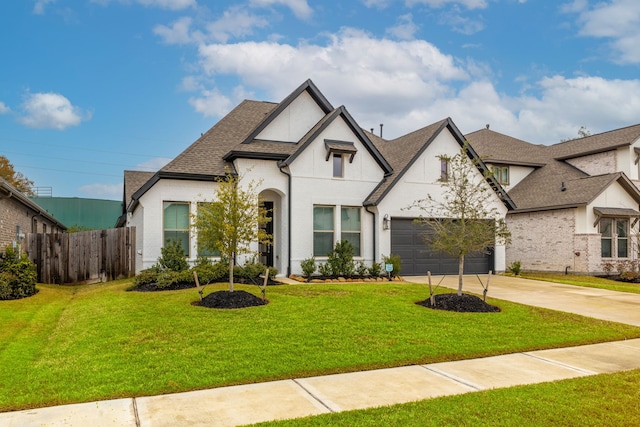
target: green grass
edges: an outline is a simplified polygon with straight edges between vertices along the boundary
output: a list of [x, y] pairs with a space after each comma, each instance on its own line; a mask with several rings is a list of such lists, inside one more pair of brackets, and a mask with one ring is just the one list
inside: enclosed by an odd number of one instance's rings
[[638, 425], [640, 413], [640, 370], [614, 373], [534, 385], [521, 386], [452, 396], [378, 408], [337, 413], [285, 421], [256, 424], [260, 426], [282, 427], [303, 426], [307, 427], [322, 426], [340, 427], [345, 426], [400, 426], [537, 426], [574, 427], [595, 426], [627, 426]]
[[[267, 289], [269, 305], [237, 310], [214, 310], [190, 305], [198, 297], [195, 290], [171, 291], [151, 293], [125, 292], [130, 280], [104, 284], [69, 287], [39, 285], [39, 294], [23, 300], [0, 301], [0, 411], [5, 411], [67, 403], [156, 394], [314, 375], [479, 357], [515, 352], [640, 337], [640, 328], [501, 301], [487, 300], [503, 308], [501, 313], [456, 313], [430, 310], [413, 303], [428, 297], [426, 286], [411, 284], [326, 284], [273, 286]], [[259, 288], [239, 285], [236, 289], [245, 289], [259, 296]], [[206, 293], [227, 288], [226, 284], [207, 287]]]
[[634, 283], [629, 283], [617, 281], [600, 277], [568, 274], [568, 275], [556, 273], [521, 273], [521, 277], [529, 279], [554, 282], [579, 286], [597, 288], [621, 292], [640, 293], [640, 284]]

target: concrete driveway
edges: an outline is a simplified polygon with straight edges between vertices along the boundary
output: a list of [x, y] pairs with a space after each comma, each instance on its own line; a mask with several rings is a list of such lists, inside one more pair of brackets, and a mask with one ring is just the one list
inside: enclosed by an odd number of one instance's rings
[[[488, 297], [582, 315], [599, 319], [640, 326], [640, 294], [635, 294], [561, 284], [557, 283], [524, 279], [518, 277], [502, 276], [492, 276], [489, 282]], [[476, 275], [464, 275], [463, 280], [463, 292], [476, 294], [482, 296], [483, 288]], [[432, 276], [432, 282], [435, 287], [442, 279], [441, 286], [457, 290], [458, 284], [458, 276], [443, 276]], [[411, 282], [428, 284], [428, 276], [409, 276], [404, 279]], [[488, 275], [479, 275], [479, 279], [486, 285]]]

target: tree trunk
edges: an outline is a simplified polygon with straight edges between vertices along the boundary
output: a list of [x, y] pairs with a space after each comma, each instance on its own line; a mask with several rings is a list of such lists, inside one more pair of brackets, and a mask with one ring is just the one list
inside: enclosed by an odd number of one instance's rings
[[234, 258], [232, 253], [229, 258], [229, 288], [230, 292], [234, 292], [234, 273], [233, 275], [234, 267]]
[[465, 258], [464, 254], [460, 254], [459, 259], [458, 290], [458, 296], [462, 296], [463, 280], [464, 259]]

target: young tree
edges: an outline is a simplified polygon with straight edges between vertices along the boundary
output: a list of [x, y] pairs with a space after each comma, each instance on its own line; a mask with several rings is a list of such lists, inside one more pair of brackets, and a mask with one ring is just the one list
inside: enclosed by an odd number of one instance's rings
[[10, 161], [4, 156], [0, 154], [0, 177], [4, 179], [19, 190], [27, 195], [34, 195], [32, 188], [34, 183], [28, 179], [21, 173], [14, 170], [14, 167]]
[[508, 244], [510, 240], [510, 233], [497, 208], [490, 205], [492, 188], [487, 182], [490, 172], [483, 176], [478, 168], [479, 160], [468, 157], [468, 146], [467, 142], [454, 157], [441, 157], [448, 165], [446, 178], [441, 179], [442, 199], [436, 199], [429, 194], [426, 198], [416, 201], [412, 206], [420, 208], [425, 214], [417, 220], [431, 229], [423, 235], [426, 245], [438, 252], [445, 253], [458, 258], [458, 295], [462, 296], [464, 261], [466, 255], [485, 252], [499, 244]]
[[215, 193], [215, 200], [199, 204], [198, 211], [193, 218], [193, 227], [196, 233], [199, 247], [211, 251], [219, 251], [229, 262], [229, 268], [230, 292], [234, 290], [234, 260], [237, 255], [252, 253], [250, 244], [254, 242], [270, 244], [272, 236], [266, 233], [262, 226], [271, 220], [267, 215], [267, 211], [262, 205], [257, 189], [259, 183], [252, 181], [246, 186], [241, 185], [243, 176], [234, 175], [227, 171], [226, 177], [219, 180]]

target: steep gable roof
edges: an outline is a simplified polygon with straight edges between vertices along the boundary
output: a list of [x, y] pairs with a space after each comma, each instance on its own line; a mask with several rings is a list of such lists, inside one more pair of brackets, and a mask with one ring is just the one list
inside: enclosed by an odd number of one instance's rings
[[316, 140], [321, 133], [332, 123], [337, 119], [342, 118], [348, 126], [354, 133], [358, 139], [381, 167], [386, 174], [392, 172], [392, 167], [365, 133], [357, 124], [343, 105], [328, 114], [313, 127], [295, 146], [295, 150], [288, 158], [281, 162], [279, 166], [283, 167], [291, 164], [308, 146], [312, 141]]
[[327, 114], [335, 109], [324, 96], [310, 79], [308, 79], [282, 101], [269, 114], [242, 142], [244, 144], [249, 144], [255, 141], [258, 135], [281, 113], [296, 99], [304, 92], [307, 92], [322, 110], [326, 114]]
[[[447, 118], [390, 141], [376, 136], [373, 140], [383, 156], [389, 160], [394, 172], [387, 176], [383, 180], [366, 199], [364, 206], [378, 205], [394, 186], [417, 160], [438, 135], [445, 130], [449, 130], [462, 148], [466, 140], [450, 118]], [[514, 208], [515, 206], [507, 194], [492, 176], [486, 179], [508, 208]], [[478, 160], [478, 166], [481, 172], [485, 173], [488, 169], [471, 146], [467, 144], [467, 154], [469, 158]]]

